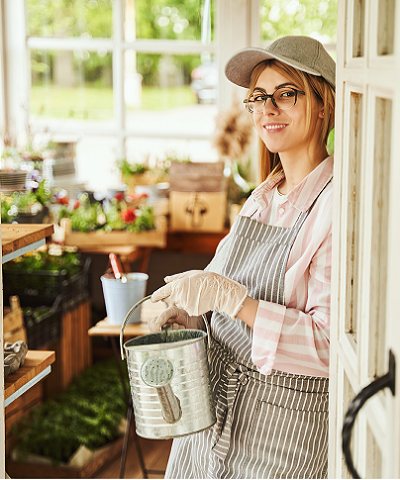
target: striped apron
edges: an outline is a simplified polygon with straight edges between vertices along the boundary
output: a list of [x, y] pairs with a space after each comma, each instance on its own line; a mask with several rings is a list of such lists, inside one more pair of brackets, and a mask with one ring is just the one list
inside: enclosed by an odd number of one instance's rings
[[[201, 432], [174, 440], [166, 472], [167, 478], [326, 478], [328, 457], [328, 378], [292, 374], [274, 370], [268, 375], [262, 375], [251, 361], [252, 329], [239, 319], [235, 320], [214, 310], [211, 321], [212, 342], [209, 352], [210, 378], [216, 402], [217, 421], [215, 425]], [[275, 227], [257, 222], [248, 217], [238, 216], [229, 234], [219, 246], [215, 256], [206, 269], [233, 279], [246, 286], [250, 297], [284, 305], [284, 276], [291, 247], [301, 227], [315, 204], [316, 200], [309, 210], [301, 213], [292, 228]]]

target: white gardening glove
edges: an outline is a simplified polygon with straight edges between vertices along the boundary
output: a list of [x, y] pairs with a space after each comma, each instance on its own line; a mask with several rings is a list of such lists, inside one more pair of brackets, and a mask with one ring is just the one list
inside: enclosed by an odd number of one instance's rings
[[167, 284], [154, 292], [151, 298], [152, 303], [163, 300], [172, 305], [184, 310], [191, 316], [198, 316], [212, 310], [217, 310], [224, 313], [235, 319], [242, 307], [247, 295], [247, 288], [237, 282], [226, 277], [212, 272], [199, 270], [194, 270], [170, 276], [164, 279]]
[[155, 317], [148, 321], [148, 325], [151, 332], [157, 333], [166, 323], [178, 324], [178, 328], [199, 329], [199, 317], [195, 316], [189, 316], [187, 312], [178, 308], [174, 305], [169, 307], [156, 317]]

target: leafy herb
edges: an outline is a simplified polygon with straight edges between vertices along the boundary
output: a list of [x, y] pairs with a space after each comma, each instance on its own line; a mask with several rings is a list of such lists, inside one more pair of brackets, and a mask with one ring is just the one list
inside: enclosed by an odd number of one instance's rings
[[55, 464], [68, 461], [72, 454], [82, 445], [92, 450], [96, 449], [116, 439], [119, 435], [118, 427], [126, 412], [123, 390], [114, 359], [104, 362], [100, 362], [87, 369], [74, 379], [65, 393], [60, 395], [54, 399], [48, 400], [40, 406], [32, 409], [28, 416], [15, 426], [13, 430], [17, 435], [18, 443], [18, 450], [23, 453], [28, 453], [45, 456], [51, 458]]

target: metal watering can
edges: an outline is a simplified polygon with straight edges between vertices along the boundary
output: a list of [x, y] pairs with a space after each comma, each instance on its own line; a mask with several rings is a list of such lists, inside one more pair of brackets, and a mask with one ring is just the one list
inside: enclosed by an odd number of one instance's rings
[[166, 439], [195, 433], [210, 427], [216, 422], [214, 402], [209, 379], [209, 371], [207, 353], [207, 342], [210, 346], [210, 334], [207, 318], [203, 315], [207, 331], [185, 329], [181, 330], [164, 329], [160, 332], [130, 339], [123, 346], [123, 333], [127, 322], [137, 307], [152, 296], [147, 296], [135, 304], [125, 317], [120, 334], [120, 348], [123, 361], [125, 350], [135, 417], [137, 434], [142, 437], [153, 439]]

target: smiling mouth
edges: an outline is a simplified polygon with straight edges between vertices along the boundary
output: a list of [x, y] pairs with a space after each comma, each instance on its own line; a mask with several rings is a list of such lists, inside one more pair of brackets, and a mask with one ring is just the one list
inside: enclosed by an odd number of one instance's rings
[[282, 130], [287, 127], [287, 124], [266, 124], [262, 127], [267, 131], [270, 132], [274, 132]]

